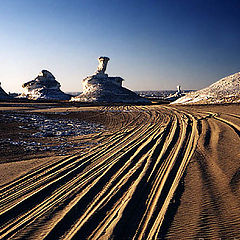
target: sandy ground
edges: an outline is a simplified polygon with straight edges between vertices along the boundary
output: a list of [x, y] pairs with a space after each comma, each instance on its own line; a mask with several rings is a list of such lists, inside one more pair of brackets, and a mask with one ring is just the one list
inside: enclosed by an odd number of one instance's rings
[[[12, 151], [10, 144], [1, 150], [0, 165], [0, 239], [144, 239], [240, 239], [240, 233], [240, 109], [240, 105], [198, 106], [156, 106], [75, 107], [50, 104], [21, 104], [0, 104], [0, 112], [6, 114], [19, 113], [30, 114], [34, 113], [45, 114], [54, 113], [57, 118], [61, 112], [69, 112], [65, 117], [104, 124], [104, 130], [93, 134], [74, 137], [74, 141], [84, 144], [95, 143], [89, 148], [76, 147], [68, 150], [66, 155], [62, 156], [56, 152], [50, 151], [44, 153], [31, 151], [26, 153], [21, 147]], [[17, 122], [13, 123], [1, 121], [2, 138], [12, 137], [18, 134]], [[67, 137], [65, 141], [73, 141], [72, 137]]]

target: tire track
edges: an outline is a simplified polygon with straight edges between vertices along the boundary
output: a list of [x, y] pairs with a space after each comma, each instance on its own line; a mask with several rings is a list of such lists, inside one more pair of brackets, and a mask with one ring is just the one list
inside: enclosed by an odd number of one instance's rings
[[[90, 152], [61, 159], [51, 163], [45, 164], [4, 186], [0, 190], [0, 239], [130, 239], [158, 239], [163, 221], [170, 202], [186, 168], [195, 150], [199, 136], [198, 123], [197, 118], [191, 114], [171, 107], [147, 106], [119, 106], [117, 107], [104, 107], [100, 110], [106, 113], [106, 121], [111, 131], [91, 136], [96, 139], [101, 139], [101, 143], [96, 147], [92, 148]], [[114, 117], [115, 113], [119, 117]]]
[[226, 113], [212, 112], [206, 111], [200, 111], [192, 112], [194, 116], [197, 116], [198, 126], [200, 135], [195, 152], [191, 161], [191, 167], [188, 171], [184, 181], [185, 189], [181, 197], [181, 203], [168, 231], [165, 235], [166, 239], [198, 239], [202, 238], [207, 239], [231, 239], [238, 238], [240, 233], [239, 229], [240, 221], [239, 216], [240, 212], [239, 191], [239, 158], [240, 154], [239, 149], [239, 134], [238, 115], [234, 115]]

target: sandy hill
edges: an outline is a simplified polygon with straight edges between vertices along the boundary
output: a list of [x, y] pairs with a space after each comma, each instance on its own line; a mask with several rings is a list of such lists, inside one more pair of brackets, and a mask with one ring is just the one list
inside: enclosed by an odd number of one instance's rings
[[221, 79], [208, 87], [198, 91], [194, 92], [192, 92], [181, 98], [180, 98], [171, 104], [207, 104], [228, 103], [239, 103], [240, 101], [240, 72], [234, 74]]

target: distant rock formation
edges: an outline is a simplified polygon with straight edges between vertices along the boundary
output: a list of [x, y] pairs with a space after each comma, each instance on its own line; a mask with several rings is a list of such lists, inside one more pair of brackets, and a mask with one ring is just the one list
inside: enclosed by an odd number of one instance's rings
[[0, 100], [6, 100], [12, 98], [2, 89], [1, 85], [1, 81], [0, 84]]
[[172, 94], [165, 98], [165, 100], [172, 101], [174, 101], [180, 98], [181, 97], [185, 96], [185, 93], [182, 92], [181, 87], [179, 84], [177, 87], [177, 92], [173, 94]]
[[39, 99], [50, 100], [68, 100], [72, 97], [70, 95], [66, 94], [60, 90], [60, 83], [56, 81], [54, 76], [50, 72], [46, 70], [42, 70], [37, 77], [33, 80], [23, 84], [22, 86], [24, 91], [19, 97], [21, 98], [25, 98], [37, 100]]
[[171, 104], [210, 104], [231, 103], [240, 103], [240, 72], [234, 74], [221, 79], [208, 87], [201, 90], [189, 93], [185, 96], [181, 98], [180, 98]]
[[108, 77], [108, 74], [105, 74], [107, 64], [110, 59], [107, 57], [98, 57], [99, 64], [97, 70], [94, 75], [88, 77], [82, 80], [83, 89], [83, 93], [78, 96], [72, 98], [71, 100], [74, 101], [104, 103], [150, 103], [150, 101], [123, 87], [122, 88], [122, 83], [123, 79], [120, 77]]

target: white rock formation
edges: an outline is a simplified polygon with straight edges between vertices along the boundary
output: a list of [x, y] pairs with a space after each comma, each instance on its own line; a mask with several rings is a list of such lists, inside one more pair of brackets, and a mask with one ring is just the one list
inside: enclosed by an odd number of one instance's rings
[[182, 92], [181, 87], [179, 84], [177, 87], [177, 92], [173, 94], [172, 94], [165, 98], [165, 100], [172, 101], [174, 101], [180, 98], [181, 97], [185, 96], [185, 93]]
[[4, 100], [12, 98], [2, 89], [1, 85], [1, 81], [0, 83], [0, 100]]
[[106, 69], [108, 61], [111, 60], [107, 57], [100, 57], [98, 58], [99, 64], [97, 68], [97, 72], [96, 70], [95, 74], [105, 74]]
[[208, 104], [229, 103], [239, 103], [240, 101], [240, 72], [234, 74], [221, 79], [208, 87], [198, 91], [189, 93], [185, 96], [176, 100], [176, 101], [171, 104]]
[[94, 75], [88, 77], [82, 80], [83, 89], [83, 93], [78, 96], [72, 98], [71, 101], [91, 102], [108, 103], [150, 103], [150, 101], [123, 87], [122, 88], [122, 83], [123, 79], [120, 77], [108, 77], [108, 74], [105, 74], [107, 64], [110, 59], [107, 57], [98, 57], [99, 64], [97, 70]]
[[68, 100], [72, 97], [70, 95], [63, 93], [60, 89], [60, 83], [56, 81], [54, 76], [50, 72], [46, 70], [42, 70], [37, 77], [33, 80], [23, 84], [22, 86], [23, 88], [23, 93], [18, 97], [23, 98], [25, 98], [37, 100], [39, 99], [50, 100]]

